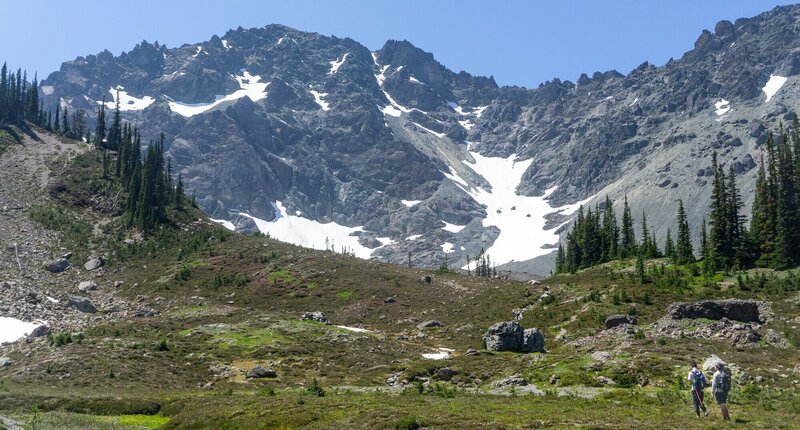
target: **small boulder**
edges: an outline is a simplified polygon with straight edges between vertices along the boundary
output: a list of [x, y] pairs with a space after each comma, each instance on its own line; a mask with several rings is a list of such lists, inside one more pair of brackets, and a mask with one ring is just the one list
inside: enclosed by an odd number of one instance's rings
[[45, 264], [45, 269], [52, 273], [59, 273], [63, 272], [72, 267], [70, 262], [64, 258], [60, 258], [53, 261], [49, 262]]
[[68, 304], [81, 312], [86, 313], [93, 313], [97, 312], [97, 309], [93, 303], [89, 298], [77, 296], [74, 296], [69, 298]]
[[612, 357], [611, 353], [610, 353], [606, 351], [597, 351], [591, 354], [592, 359], [596, 361], [601, 363], [605, 363], [609, 361]]
[[524, 330], [517, 322], [510, 321], [493, 324], [483, 335], [483, 341], [485, 349], [493, 351], [520, 351], [523, 343]]
[[51, 332], [51, 327], [46, 324], [41, 324], [39, 325], [33, 329], [29, 335], [30, 338], [43, 337], [49, 335]]
[[720, 364], [726, 365], [728, 364], [716, 355], [712, 355], [704, 361], [703, 366], [703, 370], [708, 371], [714, 371], [717, 365]]
[[610, 329], [618, 326], [625, 325], [637, 325], [637, 320], [634, 316], [628, 315], [610, 315], [605, 321], [605, 325], [606, 329]]
[[428, 275], [427, 275], [420, 277], [420, 282], [424, 283], [428, 283], [428, 284], [432, 283], [432, 277]]
[[13, 361], [8, 357], [0, 357], [0, 368], [3, 368], [11, 366], [13, 363]]
[[78, 290], [82, 293], [84, 293], [97, 290], [98, 287], [96, 283], [92, 281], [81, 281], [78, 286]]
[[89, 260], [84, 264], [84, 268], [89, 271], [92, 271], [97, 269], [103, 266], [105, 261], [101, 258], [93, 258]]
[[246, 373], [246, 378], [277, 378], [277, 372], [272, 369], [263, 368], [262, 366], [258, 365]]
[[545, 352], [544, 344], [545, 342], [544, 336], [540, 330], [536, 328], [532, 328], [528, 329], [525, 329], [523, 333], [522, 352]]
[[453, 377], [459, 373], [459, 372], [450, 368], [440, 368], [442, 369], [438, 369], [437, 374], [438, 379], [442, 381], [448, 381], [452, 380]]
[[301, 320], [312, 321], [320, 322], [321, 323], [330, 325], [331, 323], [327, 317], [323, 312], [319, 311], [312, 312], [304, 312], [301, 317]]
[[530, 383], [527, 380], [518, 376], [511, 376], [513, 377], [506, 378], [496, 381], [491, 384], [492, 387], [497, 388], [519, 387], [526, 386]]
[[397, 302], [395, 297], [388, 297], [384, 299], [384, 303], [389, 304]]
[[444, 324], [439, 321], [435, 320], [430, 320], [421, 323], [417, 325], [417, 328], [421, 330], [427, 328], [442, 327]]

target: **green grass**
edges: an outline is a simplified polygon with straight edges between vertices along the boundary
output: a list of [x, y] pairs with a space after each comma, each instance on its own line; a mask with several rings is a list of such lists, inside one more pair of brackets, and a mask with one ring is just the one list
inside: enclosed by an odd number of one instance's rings
[[62, 245], [67, 245], [70, 249], [74, 249], [75, 257], [80, 259], [88, 256], [84, 250], [90, 243], [92, 232], [92, 227], [88, 222], [81, 220], [69, 211], [60, 206], [45, 204], [33, 204], [30, 209], [29, 216], [31, 220], [40, 224], [45, 228], [62, 233]]
[[[159, 311], [156, 317], [110, 319], [86, 328], [82, 342], [38, 342], [8, 352], [19, 367], [3, 374], [0, 409], [25, 416], [33, 404], [68, 428], [129, 428], [128, 424], [172, 428], [356, 428], [591, 428], [602, 429], [633, 428], [721, 428], [717, 421], [696, 421], [692, 415], [686, 390], [680, 390], [689, 358], [702, 360], [713, 352], [740, 366], [747, 375], [765, 377], [763, 384], [735, 388], [732, 411], [745, 428], [789, 428], [800, 409], [800, 397], [792, 394], [793, 369], [800, 364], [796, 347], [780, 349], [766, 345], [738, 349], [728, 341], [666, 338], [649, 329], [672, 302], [738, 297], [768, 300], [781, 319], [762, 326], [784, 334], [791, 342], [799, 342], [798, 275], [786, 272], [752, 271], [741, 275], [719, 273], [706, 280], [695, 268], [666, 265], [662, 259], [648, 262], [648, 282], [640, 285], [633, 275], [634, 260], [616, 261], [571, 275], [557, 275], [535, 286], [503, 279], [482, 279], [446, 272], [438, 273], [430, 285], [418, 282], [423, 270], [365, 261], [338, 254], [306, 249], [265, 238], [236, 236], [209, 222], [198, 222], [200, 211], [170, 213], [172, 223], [131, 245], [122, 242], [133, 235], [116, 216], [93, 245], [110, 257], [104, 282], [125, 281], [115, 292], [123, 300]], [[64, 177], [57, 178], [64, 188], [52, 202], [35, 207], [30, 217], [60, 234], [53, 247], [71, 247], [70, 231], [61, 228], [96, 216], [92, 201], [107, 201], [116, 194], [114, 181], [97, 178], [97, 160], [79, 157]], [[467, 348], [481, 349], [481, 335], [491, 324], [512, 319], [512, 309], [528, 308], [520, 324], [544, 331], [547, 354], [500, 353], [465, 356]], [[580, 347], [572, 343], [599, 334], [607, 315], [635, 313], [640, 325], [634, 338], [603, 338]], [[535, 398], [518, 389], [504, 397], [491, 392], [491, 382], [516, 374], [523, 376], [549, 395]], [[299, 320], [304, 311], [324, 311], [333, 324], [368, 328], [370, 333], [356, 333], [319, 323]], [[278, 379], [245, 381], [240, 372], [258, 363], [276, 369]], [[443, 346], [456, 350], [448, 360], [425, 360], [421, 355]], [[417, 323], [434, 318], [445, 325], [418, 336]], [[386, 379], [395, 373], [410, 384], [407, 390], [388, 388]], [[599, 366], [589, 355], [596, 350], [612, 351], [612, 360]], [[436, 374], [444, 366], [457, 371], [451, 382], [438, 381]], [[163, 415], [125, 422], [121, 416], [138, 413]], [[612, 378], [618, 385], [603, 387], [598, 377]], [[539, 301], [546, 286], [551, 291], [551, 301]], [[314, 379], [325, 396], [311, 395]], [[555, 339], [563, 329], [566, 339]]]
[[72, 430], [153, 430], [165, 426], [170, 420], [166, 417], [155, 415], [130, 415], [104, 416], [56, 411], [38, 413], [34, 417], [32, 413], [21, 415], [12, 415], [14, 419], [24, 424], [26, 429], [33, 428], [34, 422], [36, 430]]
[[343, 299], [348, 299], [352, 297], [353, 295], [353, 291], [349, 290], [344, 290], [336, 293], [336, 296]]

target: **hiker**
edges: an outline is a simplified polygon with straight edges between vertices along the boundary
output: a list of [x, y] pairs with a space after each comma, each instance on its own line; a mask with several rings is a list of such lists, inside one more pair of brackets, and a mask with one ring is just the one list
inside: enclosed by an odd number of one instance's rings
[[707, 385], [707, 380], [702, 371], [698, 369], [696, 361], [691, 361], [691, 369], [688, 375], [688, 379], [691, 385], [692, 398], [695, 412], [698, 418], [700, 415], [700, 409], [706, 417], [708, 416], [708, 412], [704, 402], [704, 390]]
[[713, 375], [712, 380], [712, 393], [716, 402], [719, 406], [724, 420], [731, 421], [727, 407], [727, 401], [728, 393], [731, 387], [731, 378], [729, 373], [721, 362], [716, 365], [716, 371]]

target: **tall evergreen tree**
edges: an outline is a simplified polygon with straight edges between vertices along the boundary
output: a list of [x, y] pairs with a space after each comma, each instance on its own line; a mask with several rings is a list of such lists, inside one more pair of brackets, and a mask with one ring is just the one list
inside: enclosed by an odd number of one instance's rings
[[668, 228], [667, 230], [664, 249], [664, 255], [673, 262], [677, 262], [677, 255], [672, 237], [671, 229]]
[[99, 148], [104, 145], [104, 141], [106, 140], [105, 109], [105, 97], [103, 97], [102, 102], [98, 108], [97, 113], [96, 126], [95, 133], [95, 144], [97, 148]]
[[676, 248], [677, 264], [688, 264], [695, 261], [692, 246], [689, 225], [682, 200], [679, 200], [678, 213], [678, 234]]
[[627, 194], [624, 199], [622, 220], [621, 241], [620, 254], [621, 258], [626, 258], [634, 255], [634, 251], [637, 249], [633, 224], [633, 220], [629, 206], [628, 207]]

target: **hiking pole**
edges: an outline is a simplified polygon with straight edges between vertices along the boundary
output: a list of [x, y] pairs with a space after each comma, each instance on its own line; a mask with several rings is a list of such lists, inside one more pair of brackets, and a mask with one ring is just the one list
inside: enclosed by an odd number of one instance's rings
[[699, 404], [701, 405], [702, 410], [706, 413], [707, 413], [707, 409], [705, 405], [703, 400], [700, 397], [698, 392], [694, 389], [692, 389], [692, 391]]

